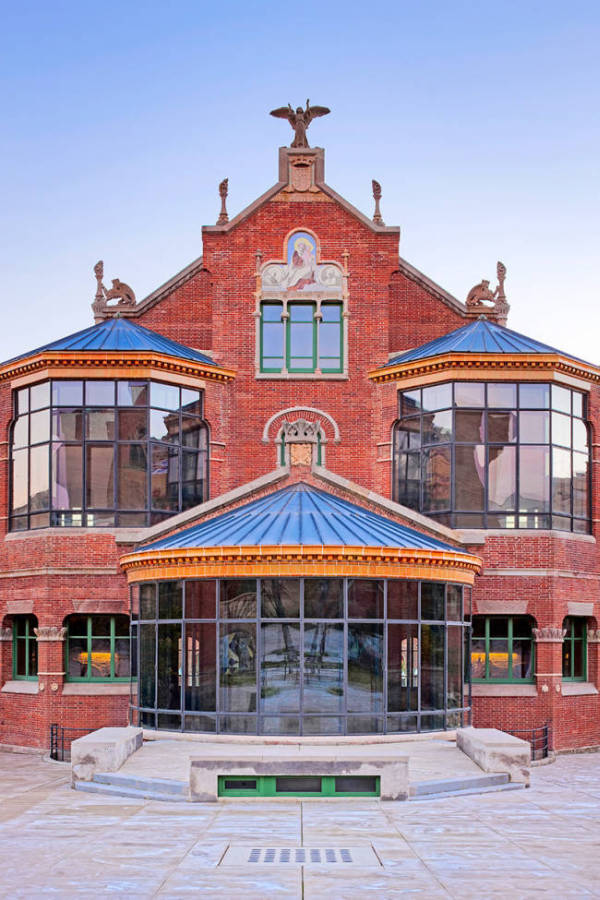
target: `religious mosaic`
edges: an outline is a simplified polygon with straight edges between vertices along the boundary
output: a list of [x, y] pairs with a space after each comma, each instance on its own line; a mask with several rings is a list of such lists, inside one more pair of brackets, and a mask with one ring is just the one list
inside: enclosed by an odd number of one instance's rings
[[300, 231], [294, 233], [289, 239], [287, 247], [287, 263], [272, 263], [265, 266], [262, 275], [262, 290], [279, 291], [320, 291], [333, 289], [341, 290], [342, 282], [342, 271], [333, 263], [318, 264], [316, 242], [314, 237], [308, 233]]

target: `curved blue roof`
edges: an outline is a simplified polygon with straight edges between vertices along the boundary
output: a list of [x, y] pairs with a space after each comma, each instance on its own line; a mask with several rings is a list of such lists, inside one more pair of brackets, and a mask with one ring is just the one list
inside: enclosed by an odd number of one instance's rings
[[142, 548], [140, 552], [150, 550], [185, 549], [222, 546], [302, 545], [357, 546], [403, 548], [458, 552], [462, 551], [417, 531], [304, 483], [297, 483]]
[[47, 344], [7, 361], [3, 365], [33, 356], [43, 352], [58, 351], [70, 352], [87, 351], [109, 352], [111, 351], [154, 352], [181, 359], [191, 360], [213, 366], [217, 365], [210, 358], [195, 350], [161, 335], [127, 319], [118, 317], [107, 319], [97, 324], [58, 340]]
[[478, 319], [458, 329], [400, 355], [389, 361], [385, 366], [392, 366], [404, 363], [452, 353], [473, 353], [540, 354], [556, 353], [576, 359], [569, 354], [565, 354], [555, 348], [513, 331], [485, 319]]

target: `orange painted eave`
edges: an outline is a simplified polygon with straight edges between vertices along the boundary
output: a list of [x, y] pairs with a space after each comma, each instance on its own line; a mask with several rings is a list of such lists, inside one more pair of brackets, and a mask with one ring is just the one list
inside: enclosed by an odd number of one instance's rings
[[86, 352], [46, 351], [30, 357], [22, 358], [6, 364], [0, 367], [0, 381], [36, 372], [45, 369], [51, 370], [57, 374], [70, 373], [72, 369], [82, 368], [93, 371], [95, 375], [107, 373], [114, 377], [116, 370], [124, 370], [135, 375], [135, 369], [151, 368], [161, 371], [166, 370], [217, 381], [230, 382], [237, 376], [235, 371], [218, 366], [152, 352], [128, 351], [90, 351]]
[[569, 373], [594, 382], [600, 382], [600, 368], [596, 366], [559, 354], [521, 353], [517, 354], [495, 353], [450, 353], [411, 361], [393, 366], [381, 366], [368, 372], [368, 378], [379, 383], [412, 378], [420, 374], [439, 373], [464, 369], [478, 370], [486, 368], [507, 371], [531, 371], [537, 369], [554, 369]]

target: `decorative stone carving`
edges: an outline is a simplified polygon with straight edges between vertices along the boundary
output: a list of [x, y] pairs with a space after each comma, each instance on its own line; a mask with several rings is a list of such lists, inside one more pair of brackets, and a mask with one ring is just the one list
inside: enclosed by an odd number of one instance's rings
[[299, 156], [291, 156], [289, 160], [290, 170], [290, 183], [284, 190], [287, 192], [299, 192], [301, 193], [309, 191], [318, 192], [318, 188], [313, 185], [313, 175], [314, 157], [298, 155]]
[[5, 641], [12, 641], [13, 637], [13, 632], [10, 626], [0, 627], [0, 642]]
[[66, 627], [54, 626], [41, 626], [34, 629], [38, 642], [55, 642], [64, 641], [67, 631]]
[[290, 465], [292, 466], [303, 465], [310, 466], [312, 461], [313, 444], [306, 443], [306, 444], [295, 443], [290, 446]]
[[373, 179], [372, 182], [373, 197], [375, 201], [375, 208], [373, 218], [373, 223], [380, 225], [385, 225], [380, 210], [380, 202], [382, 194], [382, 189], [380, 183]]
[[[94, 272], [97, 283], [97, 288], [92, 308], [96, 318], [102, 318], [107, 310], [113, 308], [130, 308], [135, 307], [136, 303], [135, 293], [131, 287], [117, 278], [112, 280], [112, 287], [107, 290], [103, 283], [104, 268], [102, 259], [94, 267]], [[111, 308], [109, 304], [113, 299], [118, 302]]]
[[504, 284], [506, 276], [506, 266], [498, 260], [497, 271], [498, 284], [494, 291], [490, 290], [490, 280], [483, 280], [472, 288], [468, 293], [465, 303], [468, 315], [473, 317], [482, 315], [490, 318], [501, 324], [505, 324], [510, 307], [506, 300], [504, 289]]
[[314, 118], [326, 115], [330, 113], [330, 109], [322, 106], [315, 106], [311, 107], [307, 98], [306, 109], [298, 106], [295, 111], [289, 103], [287, 107], [276, 108], [269, 113], [275, 117], [287, 119], [294, 131], [294, 138], [290, 146], [294, 148], [298, 147], [303, 148], [308, 148], [309, 146], [306, 135], [307, 130], [311, 122]]
[[285, 444], [308, 443], [318, 443], [318, 435], [321, 430], [321, 424], [319, 420], [312, 422], [305, 419], [299, 419], [294, 422], [286, 420], [282, 421], [282, 437]]
[[532, 629], [536, 642], [541, 643], [562, 643], [566, 634], [566, 629], [558, 627], [545, 626], [547, 627], [535, 628]]
[[221, 208], [219, 216], [216, 225], [226, 224], [229, 220], [226, 205], [226, 199], [228, 195], [228, 177], [219, 183], [219, 195], [221, 199]]
[[600, 643], [600, 629], [588, 629], [587, 633], [587, 637], [588, 643]]

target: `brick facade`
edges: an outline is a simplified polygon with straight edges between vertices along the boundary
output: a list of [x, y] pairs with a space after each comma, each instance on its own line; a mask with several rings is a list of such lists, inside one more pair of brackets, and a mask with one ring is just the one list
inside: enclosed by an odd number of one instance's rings
[[[233, 383], [205, 382], [205, 415], [210, 431], [210, 498], [218, 497], [268, 473], [279, 466], [275, 419], [266, 443], [262, 436], [268, 420], [288, 408], [309, 409], [297, 414], [314, 421], [322, 410], [327, 469], [383, 497], [391, 497], [391, 430], [397, 415], [397, 385], [369, 381], [367, 372], [388, 362], [390, 355], [434, 339], [467, 323], [465, 308], [399, 259], [399, 230], [375, 225], [321, 185], [311, 193], [286, 191], [282, 180], [277, 188], [230, 223], [203, 229], [202, 259], [188, 273], [124, 314], [143, 326], [210, 355], [216, 363], [236, 372]], [[39, 627], [59, 629], [71, 613], [128, 613], [128, 582], [118, 563], [121, 555], [145, 537], [140, 529], [130, 539], [124, 530], [69, 528], [9, 533], [6, 525], [9, 500], [9, 433], [14, 383], [9, 378], [0, 383], [0, 433], [3, 451], [0, 463], [0, 579], [0, 624], [9, 627], [15, 614], [35, 613]], [[348, 376], [337, 378], [256, 378], [256, 282], [257, 250], [263, 260], [282, 259], [285, 237], [296, 230], [311, 231], [318, 239], [321, 259], [348, 262]], [[594, 444], [592, 514], [595, 534], [580, 536], [557, 532], [466, 534], [464, 549], [481, 557], [484, 569], [473, 590], [473, 612], [526, 610], [538, 627], [561, 627], [563, 619], [581, 602], [590, 630], [598, 627], [600, 569], [596, 541], [600, 477], [598, 447]], [[89, 728], [126, 723], [128, 712], [128, 685], [72, 685], [65, 681], [63, 640], [39, 640], [38, 682], [12, 682], [12, 641], [1, 640], [0, 743], [47, 748], [50, 723]], [[565, 694], [561, 676], [561, 643], [538, 643], [535, 683], [529, 693], [477, 689], [473, 700], [473, 724], [513, 729], [530, 728], [551, 722], [557, 749], [600, 745], [600, 703], [597, 692], [599, 643], [588, 644], [588, 681], [575, 693]], [[591, 384], [589, 408], [593, 434], [597, 436], [600, 416], [600, 389]], [[340, 428], [338, 442], [329, 418]]]

